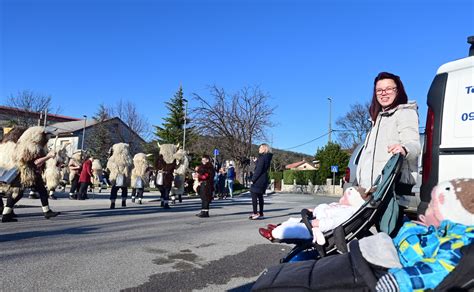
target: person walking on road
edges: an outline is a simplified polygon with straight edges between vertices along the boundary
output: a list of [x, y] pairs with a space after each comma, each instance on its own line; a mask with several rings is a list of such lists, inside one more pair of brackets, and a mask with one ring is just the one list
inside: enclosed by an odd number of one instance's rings
[[[263, 196], [268, 186], [269, 182], [268, 172], [270, 167], [273, 154], [271, 153], [271, 149], [269, 145], [264, 143], [260, 145], [259, 150], [259, 156], [257, 159], [256, 164], [251, 181], [253, 182], [250, 189], [252, 198], [253, 213], [248, 218], [252, 220], [263, 219], [264, 201]], [[257, 214], [257, 202], [259, 207]]]
[[88, 199], [87, 192], [88, 188], [91, 183], [91, 178], [93, 177], [92, 170], [92, 166], [93, 156], [87, 157], [86, 155], [86, 159], [82, 166], [82, 168], [79, 179], [80, 186], [79, 188], [79, 192], [77, 198], [79, 200], [84, 200]]
[[197, 217], [204, 218], [209, 217], [209, 208], [211, 200], [212, 200], [214, 184], [214, 166], [211, 164], [209, 155], [203, 155], [201, 160], [202, 164], [198, 167], [197, 172], [197, 178], [199, 182], [199, 186], [198, 186], [197, 190], [202, 202], [202, 207], [200, 213], [196, 214]]
[[109, 173], [109, 178], [111, 182], [112, 186], [110, 196], [111, 206], [110, 204], [110, 209], [115, 209], [115, 201], [117, 197], [118, 191], [120, 188], [122, 191], [122, 207], [126, 207], [127, 191], [127, 186], [129, 182], [130, 176], [130, 169], [132, 165], [132, 159], [130, 155], [129, 144], [123, 143], [118, 143], [113, 145], [110, 151], [110, 156], [107, 163], [107, 168], [110, 172]]

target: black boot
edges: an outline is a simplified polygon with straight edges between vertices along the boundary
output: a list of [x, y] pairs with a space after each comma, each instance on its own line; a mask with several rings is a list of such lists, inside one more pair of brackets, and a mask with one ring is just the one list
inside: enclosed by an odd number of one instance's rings
[[29, 195], [29, 199], [39, 199], [39, 196], [35, 193], [30, 193]]
[[164, 201], [162, 200], [160, 204], [161, 207], [164, 207]]
[[169, 205], [170, 204], [165, 203], [167, 204], [164, 204], [163, 208], [166, 209], [171, 209]]
[[207, 211], [202, 211], [198, 216], [198, 217], [203, 218], [208, 218], [209, 216], [209, 212]]
[[115, 209], [115, 202], [111, 202], [110, 209]]
[[124, 200], [122, 200], [122, 205], [121, 203], [122, 207], [126, 207], [126, 201]]
[[51, 210], [46, 211], [48, 212], [44, 212], [44, 216], [46, 219], [50, 219], [50, 218], [58, 216], [61, 213], [59, 212], [55, 212]]
[[179, 203], [182, 203], [182, 195], [180, 194], [179, 193], [178, 198]]
[[18, 220], [14, 218], [13, 219], [13, 214], [11, 213], [7, 214], [3, 214], [2, 216], [2, 220], [0, 220], [4, 223], [5, 222], [17, 222]]

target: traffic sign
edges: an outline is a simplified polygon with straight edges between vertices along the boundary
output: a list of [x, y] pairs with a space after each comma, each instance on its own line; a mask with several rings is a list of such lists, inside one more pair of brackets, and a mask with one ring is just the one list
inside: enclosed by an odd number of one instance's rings
[[331, 172], [336, 173], [338, 172], [338, 166], [336, 165], [332, 165], [331, 168]]
[[219, 155], [219, 151], [216, 147], [214, 150], [214, 156], [218, 156]]

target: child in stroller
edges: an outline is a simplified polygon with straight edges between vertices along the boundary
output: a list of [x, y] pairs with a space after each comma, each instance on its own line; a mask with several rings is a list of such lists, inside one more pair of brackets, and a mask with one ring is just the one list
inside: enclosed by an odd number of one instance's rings
[[[347, 252], [348, 248], [347, 244], [352, 240], [357, 238], [359, 239], [373, 234], [373, 226], [379, 231], [383, 231], [389, 233], [396, 231], [399, 226], [395, 226], [396, 218], [399, 214], [394, 191], [394, 185], [399, 174], [403, 158], [400, 154], [395, 154], [389, 159], [381, 173], [377, 178], [372, 188], [370, 189], [371, 195], [366, 197], [362, 205], [355, 209], [355, 213], [351, 215], [342, 223], [334, 224], [335, 228], [329, 230], [324, 232], [319, 229], [314, 230], [313, 223], [314, 214], [305, 208], [301, 212], [301, 220], [307, 228], [307, 238], [290, 238], [286, 236], [284, 239], [275, 239], [273, 229], [278, 227], [274, 225], [268, 226], [267, 231], [271, 231], [272, 242], [291, 244], [295, 245], [292, 249], [285, 257], [279, 261], [283, 263], [287, 262], [300, 261], [325, 257], [327, 255]], [[319, 234], [320, 230], [324, 237], [320, 242], [321, 244], [313, 242], [313, 232]]]
[[325, 241], [324, 232], [334, 229], [352, 216], [370, 197], [374, 189], [367, 190], [357, 187], [349, 187], [339, 201], [329, 204], [321, 204], [312, 209], [307, 210], [312, 213], [310, 222], [313, 234], [312, 236], [307, 227], [301, 218], [290, 218], [286, 221], [277, 225], [270, 224], [265, 228], [260, 228], [258, 233], [271, 241], [289, 239], [312, 239], [320, 245], [324, 245]]

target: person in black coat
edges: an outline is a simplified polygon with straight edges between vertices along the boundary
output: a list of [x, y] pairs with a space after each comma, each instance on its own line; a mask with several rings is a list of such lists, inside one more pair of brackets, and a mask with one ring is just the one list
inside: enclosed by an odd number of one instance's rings
[[[269, 178], [268, 173], [270, 166], [273, 154], [271, 152], [271, 147], [267, 144], [261, 144], [259, 148], [259, 156], [256, 162], [255, 170], [251, 179], [252, 183], [250, 190], [252, 196], [253, 214], [248, 218], [252, 220], [262, 219], [263, 217], [264, 202], [263, 195], [264, 195], [269, 183]], [[258, 201], [259, 211], [257, 214], [257, 202]]]

